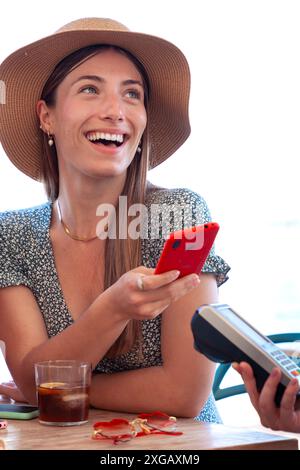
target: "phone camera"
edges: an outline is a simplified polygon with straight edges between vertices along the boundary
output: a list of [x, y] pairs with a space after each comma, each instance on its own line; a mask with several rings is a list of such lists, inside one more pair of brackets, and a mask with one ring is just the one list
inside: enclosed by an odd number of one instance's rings
[[181, 240], [175, 240], [173, 244], [172, 243], [172, 248], [176, 249], [177, 248], [180, 246], [181, 242]]

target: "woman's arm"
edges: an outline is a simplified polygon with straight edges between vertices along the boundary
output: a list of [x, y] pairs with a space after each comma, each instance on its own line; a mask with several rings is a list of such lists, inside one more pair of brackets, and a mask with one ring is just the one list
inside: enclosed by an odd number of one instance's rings
[[[198, 414], [205, 403], [210, 393], [215, 368], [213, 363], [200, 354], [194, 349], [192, 333], [190, 324], [193, 313], [201, 304], [216, 302], [218, 297], [216, 282], [214, 276], [209, 274], [202, 274], [199, 286], [166, 309], [162, 315], [161, 345], [163, 365], [159, 366], [111, 374], [111, 375], [102, 374], [93, 376], [91, 392], [91, 404], [98, 408], [132, 412], [138, 412], [160, 410], [179, 416], [192, 417]], [[169, 289], [176, 289], [175, 285], [169, 285]]]
[[297, 400], [297, 393], [299, 389], [298, 381], [296, 378], [291, 380], [286, 389], [281, 400], [280, 407], [277, 407], [274, 400], [281, 375], [280, 369], [274, 368], [266, 381], [260, 394], [257, 390], [256, 383], [251, 366], [244, 362], [239, 363], [241, 364], [234, 363], [233, 367], [243, 378], [247, 392], [254, 407], [259, 415], [262, 425], [270, 428], [274, 430], [279, 430], [300, 433], [300, 399]]
[[127, 322], [107, 313], [105, 299], [98, 300], [73, 324], [58, 335], [49, 340], [41, 312], [31, 291], [23, 286], [0, 289], [0, 308], [1, 338], [6, 342], [6, 360], [11, 373], [18, 387], [29, 402], [34, 403], [36, 399], [34, 376], [34, 363], [44, 360], [53, 359], [78, 359], [90, 362], [94, 364], [98, 362], [98, 358], [104, 355], [110, 346], [121, 333]]
[[[82, 313], [79, 319], [56, 336], [49, 339], [41, 313], [34, 297], [30, 290], [23, 286], [9, 287], [0, 289], [0, 310], [1, 338], [6, 342], [6, 360], [14, 380], [26, 399], [33, 404], [36, 400], [34, 377], [34, 363], [45, 360], [54, 359], [76, 359], [90, 362], [94, 367], [103, 357], [122, 332], [130, 319], [134, 318], [139, 320], [153, 318], [159, 314], [174, 300], [184, 295], [194, 287], [193, 283], [182, 279], [176, 280], [179, 274], [173, 271], [159, 275], [153, 275], [151, 269], [140, 267], [126, 273], [112, 286], [100, 295], [87, 310]], [[146, 277], [142, 279], [150, 279], [153, 286], [152, 292], [142, 291], [137, 286], [142, 274]], [[174, 287], [170, 292], [168, 284], [172, 284]], [[196, 277], [188, 276], [190, 280]]]

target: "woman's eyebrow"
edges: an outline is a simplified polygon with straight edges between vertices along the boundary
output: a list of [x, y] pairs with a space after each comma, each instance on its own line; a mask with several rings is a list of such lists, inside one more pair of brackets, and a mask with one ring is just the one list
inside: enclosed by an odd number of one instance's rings
[[144, 88], [144, 86], [142, 82], [138, 80], [129, 79], [124, 81], [123, 80], [122, 85], [128, 86], [126, 85], [138, 85], [143, 88]]
[[96, 81], [100, 83], [101, 83], [105, 82], [104, 78], [101, 77], [96, 75], [84, 75], [77, 78], [72, 82], [71, 86], [72, 86], [78, 82], [82, 80], [91, 80]]
[[[72, 86], [78, 82], [82, 80], [91, 80], [95, 81], [99, 83], [105, 83], [106, 81], [104, 78], [96, 75], [84, 75], [79, 77], [70, 85]], [[138, 85], [143, 88], [144, 88], [144, 86], [142, 82], [138, 80], [128, 79], [121, 82], [121, 85], [125, 86], [130, 85]]]

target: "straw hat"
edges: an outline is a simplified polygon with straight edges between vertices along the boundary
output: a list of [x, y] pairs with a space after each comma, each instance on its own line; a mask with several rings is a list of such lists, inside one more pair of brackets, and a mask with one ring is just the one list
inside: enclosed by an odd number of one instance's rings
[[190, 129], [188, 114], [188, 106], [190, 86], [190, 78], [189, 67], [183, 53], [174, 45], [158, 37], [129, 31], [125, 26], [111, 19], [91, 18], [84, 18], [69, 23], [52, 35], [37, 41], [14, 52], [0, 65], [0, 84], [2, 88], [0, 92], [0, 140], [7, 155], [17, 168], [34, 179], [39, 180], [41, 176], [42, 135], [36, 112], [36, 103], [40, 98], [45, 83], [55, 67], [64, 57], [81, 48], [96, 44], [109, 44], [119, 46], [133, 54], [143, 65], [148, 75], [150, 86], [150, 95], [148, 113], [148, 121], [151, 147], [150, 152], [150, 168], [154, 167], [168, 158], [182, 145], [189, 135]]

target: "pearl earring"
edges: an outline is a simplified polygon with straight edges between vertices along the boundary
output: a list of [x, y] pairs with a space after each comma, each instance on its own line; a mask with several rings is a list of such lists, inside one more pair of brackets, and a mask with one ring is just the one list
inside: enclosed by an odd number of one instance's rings
[[49, 147], [52, 147], [54, 144], [53, 136], [48, 132], [48, 143]]

